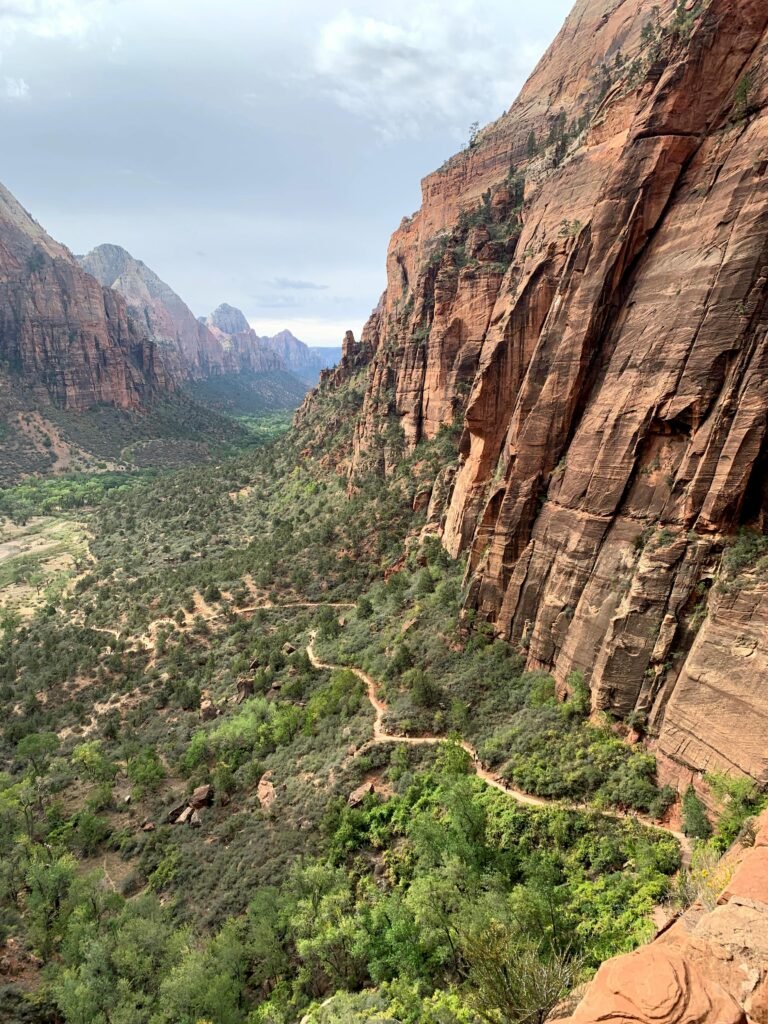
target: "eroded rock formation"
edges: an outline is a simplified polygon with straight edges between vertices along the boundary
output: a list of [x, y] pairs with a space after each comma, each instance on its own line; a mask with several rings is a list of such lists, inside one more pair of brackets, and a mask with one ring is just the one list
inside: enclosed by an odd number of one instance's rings
[[130, 316], [124, 299], [116, 292], [103, 287], [79, 266], [71, 252], [50, 238], [6, 189], [0, 186], [0, 368], [7, 379], [20, 383], [43, 405], [52, 401], [69, 410], [80, 411], [102, 401], [126, 410], [140, 407], [155, 394], [164, 393], [171, 385], [166, 369], [145, 329]]
[[736, 849], [725, 857], [726, 873], [734, 872], [712, 910], [698, 902], [648, 946], [603, 964], [572, 1017], [561, 1024], [597, 1024], [608, 1021], [655, 1024], [764, 1024], [768, 1019], [768, 815], [762, 815], [754, 846], [746, 850]]
[[737, 593], [720, 593], [716, 583], [724, 540], [745, 524], [764, 528], [768, 385], [768, 113], [768, 7], [760, 0], [661, 0], [578, 0], [565, 26], [509, 112], [422, 184], [423, 208], [400, 225], [389, 246], [387, 289], [354, 352], [322, 386], [331, 388], [362, 362], [368, 364], [366, 393], [355, 439], [352, 469], [365, 463], [391, 468], [380, 440], [385, 424], [397, 417], [409, 446], [451, 424], [462, 425], [459, 467], [440, 509], [430, 510], [451, 553], [469, 552], [469, 604], [528, 655], [529, 667], [553, 671], [562, 687], [576, 670], [589, 681], [595, 708], [645, 719], [663, 762], [689, 772], [736, 768], [768, 783], [767, 697], [761, 671], [766, 655], [763, 584], [746, 570]]

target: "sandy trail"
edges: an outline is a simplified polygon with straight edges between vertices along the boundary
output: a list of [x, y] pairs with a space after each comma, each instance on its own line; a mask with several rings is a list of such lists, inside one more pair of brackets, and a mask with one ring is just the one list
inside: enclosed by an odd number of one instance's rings
[[[355, 667], [325, 663], [318, 657], [314, 646], [316, 635], [313, 630], [306, 651], [312, 666], [319, 669], [351, 671], [365, 683], [368, 699], [375, 712], [372, 740], [359, 750], [358, 754], [373, 743], [398, 743], [413, 746], [432, 746], [446, 741], [446, 736], [428, 736], [414, 737], [390, 733], [385, 729], [384, 720], [388, 708], [378, 695], [378, 684], [371, 676], [361, 669]], [[535, 796], [508, 785], [496, 774], [487, 769], [482, 763], [475, 747], [465, 741], [461, 741], [460, 746], [470, 757], [474, 773], [488, 785], [505, 794], [520, 804], [533, 807], [558, 807], [569, 811], [586, 812], [595, 810], [584, 803], [569, 803]], [[643, 815], [608, 808], [598, 813], [615, 820], [633, 820], [646, 827], [661, 830], [673, 836], [681, 845], [684, 863], [690, 863], [691, 843], [684, 834]]]

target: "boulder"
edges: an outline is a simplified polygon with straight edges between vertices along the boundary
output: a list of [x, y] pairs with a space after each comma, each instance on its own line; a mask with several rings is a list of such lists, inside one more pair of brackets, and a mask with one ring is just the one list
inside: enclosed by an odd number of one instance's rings
[[237, 681], [235, 703], [240, 704], [253, 695], [254, 691], [254, 685], [252, 680], [241, 676]]
[[629, 954], [609, 961], [602, 965], [573, 1016], [561, 1024], [694, 1024], [747, 1024], [744, 1012], [732, 996], [690, 963], [676, 950], [654, 944]]
[[204, 722], [213, 720], [221, 714], [220, 710], [209, 698], [201, 701], [199, 712], [200, 720]]
[[268, 770], [261, 778], [257, 787], [257, 796], [263, 810], [268, 810], [272, 805], [276, 798], [276, 792], [275, 787], [272, 781], [272, 772]]
[[167, 815], [167, 821], [172, 824], [176, 823], [187, 807], [187, 803], [182, 803], [184, 804], [177, 805], [170, 810]]
[[364, 800], [366, 796], [376, 794], [375, 784], [367, 780], [351, 792], [347, 801], [349, 807], [355, 807], [360, 805]]
[[205, 806], [209, 806], [212, 802], [214, 793], [213, 786], [209, 784], [204, 784], [197, 787], [193, 792], [189, 802], [191, 807], [195, 810]]

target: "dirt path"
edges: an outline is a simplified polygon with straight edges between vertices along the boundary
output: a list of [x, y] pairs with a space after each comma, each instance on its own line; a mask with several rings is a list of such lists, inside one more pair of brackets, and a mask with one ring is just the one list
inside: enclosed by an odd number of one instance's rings
[[253, 613], [260, 610], [278, 610], [296, 608], [315, 608], [326, 607], [334, 609], [351, 609], [356, 607], [354, 603], [342, 602], [328, 602], [294, 601], [275, 604], [268, 600], [263, 603], [238, 608], [235, 607], [231, 609], [237, 614]]
[[[210, 625], [222, 617], [223, 613], [212, 605], [205, 601], [199, 591], [195, 591], [193, 613], [185, 612], [185, 621], [180, 625], [173, 617], [165, 616], [151, 621], [142, 634], [124, 634], [124, 630], [119, 630], [111, 627], [88, 625], [89, 630], [111, 636], [116, 639], [123, 638], [128, 645], [139, 645], [148, 652], [154, 649], [159, 628], [165, 625], [172, 627], [181, 632], [191, 629], [194, 623], [194, 616], [198, 615]], [[351, 609], [357, 606], [349, 602], [303, 601], [292, 601], [276, 604], [267, 599], [263, 602], [243, 607], [229, 605], [229, 610], [239, 616], [251, 614], [261, 610], [278, 610], [297, 608], [305, 609], [327, 607], [335, 609]]]
[[[368, 699], [375, 712], [372, 740], [356, 753], [361, 753], [365, 748], [376, 743], [396, 743], [414, 746], [433, 746], [447, 741], [445, 736], [430, 736], [412, 737], [387, 732], [383, 721], [389, 707], [378, 697], [378, 685], [374, 679], [360, 668], [325, 663], [318, 657], [314, 647], [316, 635], [313, 630], [306, 651], [312, 666], [319, 669], [351, 671], [366, 684]], [[488, 785], [505, 794], [520, 804], [533, 807], [558, 807], [569, 811], [586, 812], [595, 810], [585, 803], [569, 803], [535, 796], [508, 785], [496, 774], [487, 769], [481, 762], [475, 747], [465, 741], [461, 741], [460, 746], [470, 757], [474, 773]], [[684, 864], [690, 863], [692, 848], [688, 837], [664, 824], [643, 815], [611, 809], [599, 811], [603, 816], [618, 820], [633, 820], [647, 827], [664, 831], [674, 837], [680, 843]]]

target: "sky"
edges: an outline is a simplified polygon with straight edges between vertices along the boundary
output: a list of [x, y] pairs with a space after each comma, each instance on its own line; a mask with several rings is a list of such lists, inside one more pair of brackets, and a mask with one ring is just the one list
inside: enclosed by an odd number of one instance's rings
[[347, 327], [358, 333], [384, 287], [386, 246], [401, 218], [419, 208], [421, 179], [467, 142], [470, 123], [491, 121], [506, 110], [567, 14], [572, 0], [280, 0], [34, 0], [0, 0], [0, 179], [52, 236], [80, 254], [105, 241], [121, 245], [159, 274], [201, 316], [223, 301], [241, 308], [261, 335], [287, 327], [311, 345], [337, 345]]

